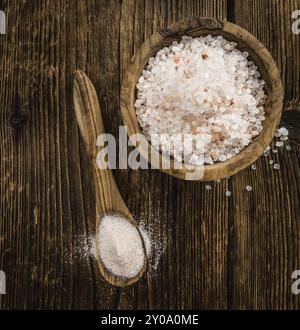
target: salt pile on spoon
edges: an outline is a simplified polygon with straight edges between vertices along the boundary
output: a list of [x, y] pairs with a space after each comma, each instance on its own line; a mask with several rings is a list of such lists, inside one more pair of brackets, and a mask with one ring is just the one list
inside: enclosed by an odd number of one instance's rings
[[[265, 102], [264, 83], [254, 63], [247, 60], [249, 54], [236, 49], [236, 43], [228, 41], [220, 36], [216, 37], [208, 36], [195, 38], [184, 36], [180, 42], [175, 41], [170, 47], [165, 47], [158, 52], [155, 57], [150, 58], [147, 66], [138, 81], [137, 86], [138, 91], [135, 106], [138, 120], [143, 131], [154, 147], [177, 160], [197, 165], [212, 164], [218, 161], [224, 161], [236, 155], [252, 141], [263, 129], [262, 123], [265, 118], [263, 105]], [[159, 139], [153, 137], [159, 135]]]
[[114, 275], [127, 278], [131, 278], [138, 274], [144, 265], [145, 254], [142, 239], [143, 238], [145, 242], [147, 251], [151, 250], [151, 242], [147, 235], [146, 231], [143, 230], [142, 238], [137, 228], [121, 216], [114, 214], [107, 214], [101, 220], [99, 235], [99, 246], [100, 258], [108, 270]]

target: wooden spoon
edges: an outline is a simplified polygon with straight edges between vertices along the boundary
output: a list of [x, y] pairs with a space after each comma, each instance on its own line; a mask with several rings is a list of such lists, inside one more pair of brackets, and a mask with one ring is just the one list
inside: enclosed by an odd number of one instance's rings
[[119, 214], [126, 219], [139, 230], [133, 218], [123, 200], [118, 189], [111, 170], [109, 169], [99, 169], [96, 164], [96, 158], [98, 151], [96, 147], [96, 141], [98, 136], [105, 133], [99, 103], [95, 89], [92, 83], [85, 73], [78, 70], [75, 74], [73, 92], [74, 107], [81, 134], [84, 141], [87, 152], [93, 164], [93, 170], [95, 183], [96, 203], [96, 247], [97, 259], [101, 273], [107, 282], [113, 285], [122, 287], [130, 285], [136, 282], [142, 276], [146, 269], [147, 265], [147, 256], [145, 250], [145, 244], [142, 236], [140, 232], [139, 233], [143, 243], [145, 257], [144, 265], [138, 274], [131, 278], [120, 277], [113, 274], [106, 268], [100, 257], [99, 244], [99, 233], [101, 220], [105, 214], [110, 214], [114, 213]]

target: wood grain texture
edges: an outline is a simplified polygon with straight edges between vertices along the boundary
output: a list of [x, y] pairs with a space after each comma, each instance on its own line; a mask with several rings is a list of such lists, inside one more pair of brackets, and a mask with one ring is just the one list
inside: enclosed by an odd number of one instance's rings
[[[89, 252], [93, 246], [95, 202], [92, 168], [79, 133], [72, 105], [72, 83], [75, 70], [81, 69], [88, 73], [95, 86], [100, 102], [106, 131], [117, 135], [121, 119], [119, 107], [120, 99], [120, 85], [130, 58], [142, 43], [154, 32], [176, 21], [192, 16], [205, 16], [223, 19], [227, 17], [251, 32], [269, 49], [280, 68], [286, 91], [286, 106], [299, 104], [299, 39], [289, 34], [290, 10], [300, 6], [300, 1], [262, 0], [243, 1], [209, 0], [112, 0], [47, 0], [29, 1], [7, 0], [0, 3], [7, 13], [7, 35], [0, 38], [0, 268], [6, 271], [8, 295], [0, 297], [0, 309], [25, 308], [60, 309], [162, 308], [166, 309], [195, 308], [249, 308], [300, 309], [300, 297], [292, 295], [290, 290], [292, 270], [300, 269], [300, 167], [299, 146], [300, 142], [299, 111], [285, 111], [282, 122], [291, 132], [291, 151], [281, 150], [271, 157], [282, 165], [280, 171], [272, 170], [266, 157], [257, 160], [257, 171], [247, 169], [230, 179], [214, 184], [211, 191], [205, 190], [205, 183], [180, 181], [157, 171], [135, 171], [119, 170], [114, 172], [121, 194], [132, 214], [152, 226], [154, 230], [167, 239], [166, 249], [155, 276], [145, 277], [135, 285], [124, 289], [114, 288], [103, 281], [99, 273], [97, 263]], [[245, 184], [251, 184], [254, 189], [250, 194], [244, 191]], [[230, 199], [224, 196], [226, 189], [233, 191]]]
[[277, 64], [281, 73], [282, 78], [285, 89], [285, 108], [291, 110], [296, 108], [300, 110], [300, 59], [299, 55], [300, 43], [299, 35], [292, 34], [292, 23], [296, 20], [292, 18], [292, 12], [300, 8], [299, 0], [233, 0], [231, 8], [235, 22], [243, 27], [256, 36], [267, 48], [271, 53]]

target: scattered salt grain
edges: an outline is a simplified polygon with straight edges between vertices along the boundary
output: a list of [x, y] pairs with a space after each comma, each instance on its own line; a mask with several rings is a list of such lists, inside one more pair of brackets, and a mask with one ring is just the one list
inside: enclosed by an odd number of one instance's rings
[[205, 185], [205, 189], [207, 190], [211, 190], [212, 189], [211, 185]]
[[288, 140], [288, 136], [281, 136], [280, 138], [281, 142], [282, 140], [283, 142]]
[[280, 164], [274, 164], [273, 169], [279, 170], [280, 168]]
[[144, 249], [140, 233], [135, 226], [130, 223], [124, 218], [118, 215], [112, 214], [104, 216], [101, 220], [99, 235], [99, 247], [100, 257], [106, 268], [114, 275], [129, 278], [137, 275], [142, 268], [144, 263]]
[[152, 252], [152, 244], [151, 239], [144, 225], [142, 224], [143, 225], [139, 225], [139, 230], [141, 234], [144, 241], [146, 252], [147, 256], [150, 257]]
[[[155, 149], [173, 157], [177, 160], [196, 165], [211, 164], [231, 158], [251, 143], [252, 139], [259, 134], [263, 128], [265, 95], [264, 90], [264, 81], [259, 78], [260, 75], [255, 64], [247, 59], [249, 54], [236, 49], [236, 44], [228, 41], [221, 36], [215, 37], [209, 35], [195, 38], [184, 36], [180, 42], [174, 41], [171, 45], [160, 50], [155, 56], [150, 58], [137, 84], [137, 99], [135, 105], [137, 118], [144, 133]], [[185, 140], [187, 134], [190, 147], [185, 147]], [[159, 139], [153, 138], [158, 135]]]
[[271, 147], [268, 145], [263, 154], [263, 156], [267, 157], [270, 152]]
[[291, 149], [290, 145], [286, 145], [286, 150], [288, 151], [292, 150]]
[[275, 144], [276, 147], [281, 147], [285, 144], [281, 141], [277, 141]]
[[230, 197], [231, 195], [231, 191], [226, 191], [225, 195], [227, 196], [225, 197]]
[[248, 185], [245, 187], [245, 190], [249, 192], [252, 191], [252, 186]]
[[[159, 213], [153, 214], [155, 213], [147, 214], [140, 214], [139, 229], [142, 236], [144, 240], [146, 251], [148, 257], [147, 264], [147, 276], [149, 279], [158, 275], [157, 270], [160, 264], [160, 260], [166, 249], [167, 245], [167, 237], [172, 232], [170, 228], [167, 232], [165, 224], [162, 224], [162, 227], [159, 225], [162, 219]], [[147, 221], [151, 219], [151, 224], [145, 222], [143, 217], [147, 217]]]
[[275, 162], [272, 160], [270, 160], [269, 163], [271, 165]]
[[256, 170], [256, 165], [254, 164], [252, 164], [251, 168], [253, 169], [251, 170]]
[[277, 149], [273, 148], [272, 151], [273, 153], [277, 153], [279, 151]]
[[285, 127], [282, 127], [277, 130], [277, 131], [280, 135], [287, 136], [288, 136], [289, 132], [288, 131]]

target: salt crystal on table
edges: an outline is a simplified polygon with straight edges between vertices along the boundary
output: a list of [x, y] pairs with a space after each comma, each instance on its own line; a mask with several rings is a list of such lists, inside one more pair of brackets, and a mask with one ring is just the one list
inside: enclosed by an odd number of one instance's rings
[[280, 128], [276, 131], [281, 133], [280, 134], [284, 136], [288, 136], [289, 132], [288, 131], [285, 127], [282, 127]]
[[286, 145], [286, 150], [289, 151], [291, 150], [291, 147], [288, 145]]
[[248, 185], [245, 187], [246, 191], [250, 192], [251, 190], [252, 192], [252, 186]]
[[226, 194], [226, 198], [227, 197], [231, 196], [231, 191], [226, 191], [225, 196]]
[[270, 148], [272, 147], [268, 146], [267, 147], [264, 152], [263, 155], [263, 156], [267, 157], [270, 152]]
[[281, 136], [280, 139], [282, 141], [287, 141], [288, 140], [288, 136]]
[[273, 169], [279, 170], [280, 168], [280, 164], [274, 164]]
[[283, 142], [282, 141], [278, 141], [275, 143], [276, 147], [282, 147], [283, 146]]
[[253, 169], [251, 170], [256, 170], [256, 165], [254, 164], [252, 164], [251, 168]]
[[212, 189], [211, 185], [205, 185], [206, 190], [211, 190]]
[[272, 160], [270, 160], [269, 163], [271, 165], [275, 162]]

